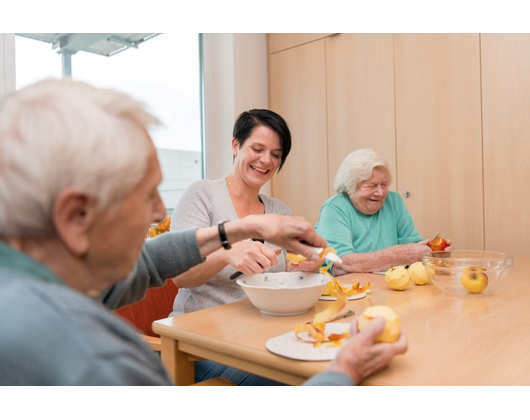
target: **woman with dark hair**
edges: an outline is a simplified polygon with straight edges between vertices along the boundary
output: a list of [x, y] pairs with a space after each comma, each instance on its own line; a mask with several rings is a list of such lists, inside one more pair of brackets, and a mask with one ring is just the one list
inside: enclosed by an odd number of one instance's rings
[[[291, 211], [283, 202], [260, 193], [260, 189], [266, 183], [281, 169], [291, 149], [291, 135], [287, 124], [281, 116], [271, 110], [255, 109], [241, 113], [235, 122], [232, 139], [233, 169], [226, 177], [215, 180], [200, 180], [189, 186], [177, 204], [172, 216], [171, 231], [177, 231], [188, 228], [199, 228], [217, 225], [220, 221], [240, 219], [250, 215], [267, 214], [291, 215]], [[236, 301], [246, 299], [245, 293], [231, 276], [237, 271], [250, 275], [263, 272], [304, 271], [316, 272], [324, 261], [305, 261], [295, 266], [287, 262], [285, 251], [250, 239], [232, 244], [229, 249], [221, 249], [208, 256], [204, 262], [173, 279], [179, 289], [171, 316], [178, 315]], [[196, 364], [196, 380], [203, 380], [208, 377], [199, 376], [204, 370], [201, 362]], [[242, 382], [223, 371], [222, 375], [237, 383]]]

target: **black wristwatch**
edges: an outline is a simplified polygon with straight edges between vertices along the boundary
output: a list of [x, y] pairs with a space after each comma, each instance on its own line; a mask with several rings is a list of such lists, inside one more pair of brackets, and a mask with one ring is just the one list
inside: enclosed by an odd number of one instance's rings
[[226, 232], [224, 227], [224, 223], [228, 222], [225, 220], [223, 220], [218, 223], [218, 227], [219, 237], [221, 242], [224, 249], [227, 250], [231, 249], [231, 246], [227, 239]]

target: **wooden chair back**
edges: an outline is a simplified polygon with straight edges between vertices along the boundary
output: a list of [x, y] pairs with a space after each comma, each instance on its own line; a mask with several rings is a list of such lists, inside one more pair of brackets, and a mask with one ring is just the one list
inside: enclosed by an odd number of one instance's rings
[[160, 319], [167, 318], [172, 310], [174, 300], [178, 292], [178, 289], [170, 278], [163, 287], [151, 288], [148, 290], [145, 298], [133, 304], [115, 310], [114, 312], [129, 322], [146, 336], [153, 337], [159, 337], [159, 335], [153, 332], [151, 326], [154, 321]]

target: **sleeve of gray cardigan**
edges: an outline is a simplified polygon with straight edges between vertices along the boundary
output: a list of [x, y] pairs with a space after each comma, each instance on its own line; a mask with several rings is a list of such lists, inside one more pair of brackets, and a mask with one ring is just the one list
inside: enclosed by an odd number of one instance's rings
[[146, 241], [139, 256], [136, 266], [128, 278], [112, 287], [103, 295], [102, 301], [109, 309], [115, 309], [125, 305], [133, 303], [143, 298], [150, 287], [159, 287], [165, 284], [166, 279], [174, 277], [203, 262], [196, 238], [196, 229], [188, 229], [178, 232], [168, 232]]
[[336, 371], [326, 371], [321, 373], [314, 376], [307, 381], [302, 385], [306, 386], [351, 386], [355, 385], [351, 377], [343, 373]]

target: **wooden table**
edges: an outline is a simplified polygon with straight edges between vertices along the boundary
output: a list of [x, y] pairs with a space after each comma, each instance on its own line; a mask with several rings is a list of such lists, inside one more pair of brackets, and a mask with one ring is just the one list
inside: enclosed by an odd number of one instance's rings
[[[492, 296], [452, 297], [442, 294], [434, 285], [414, 286], [400, 292], [387, 288], [383, 275], [369, 274], [352, 274], [341, 277], [340, 281], [346, 283], [356, 279], [363, 285], [370, 280], [373, 292], [366, 298], [348, 302], [346, 308], [355, 310], [358, 315], [370, 304], [383, 304], [393, 307], [400, 317], [402, 328], [408, 339], [409, 349], [406, 354], [395, 358], [387, 369], [366, 380], [363, 384], [382, 385], [530, 385], [530, 258], [515, 258], [506, 286]], [[193, 384], [193, 360], [207, 359], [293, 385], [300, 385], [308, 378], [324, 370], [328, 362], [301, 362], [275, 355], [266, 350], [265, 343], [270, 338], [293, 330], [297, 324], [311, 320], [316, 312], [323, 310], [330, 302], [320, 301], [309, 313], [288, 317], [274, 317], [261, 314], [248, 300], [216, 307], [176, 317], [155, 321], [152, 329], [162, 337], [162, 361], [178, 385]]]

